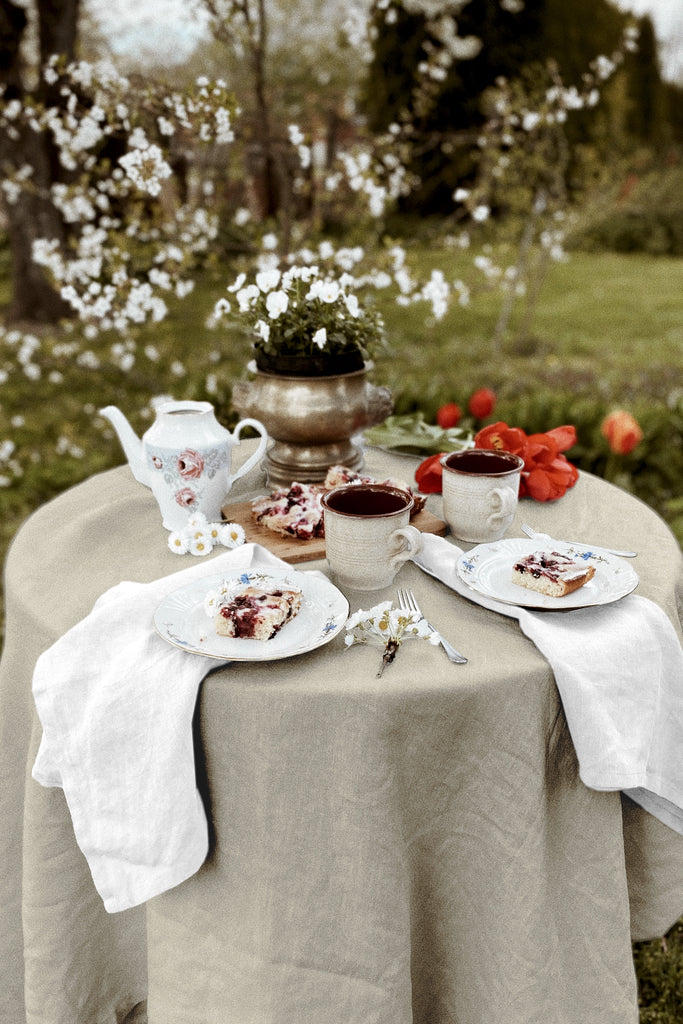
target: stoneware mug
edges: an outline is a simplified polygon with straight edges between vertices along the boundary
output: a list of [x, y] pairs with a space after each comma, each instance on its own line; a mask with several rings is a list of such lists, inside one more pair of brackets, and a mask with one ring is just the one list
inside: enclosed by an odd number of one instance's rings
[[335, 580], [341, 585], [359, 591], [371, 591], [389, 587], [401, 565], [422, 549], [422, 536], [419, 530], [409, 525], [410, 514], [414, 503], [409, 493], [398, 488], [379, 484], [353, 484], [336, 488], [324, 494], [322, 499], [327, 560]]
[[503, 451], [484, 449], [469, 449], [445, 455], [440, 461], [443, 468], [443, 505], [444, 517], [454, 535], [461, 540], [483, 543], [501, 539], [513, 521], [517, 506], [521, 471], [525, 463], [519, 456]]

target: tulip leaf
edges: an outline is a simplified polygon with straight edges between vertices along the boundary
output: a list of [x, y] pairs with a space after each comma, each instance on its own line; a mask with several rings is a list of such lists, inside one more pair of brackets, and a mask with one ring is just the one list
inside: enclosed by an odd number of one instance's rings
[[371, 445], [408, 454], [423, 455], [436, 454], [441, 452], [458, 450], [472, 446], [472, 435], [457, 427], [445, 429], [433, 424], [426, 423], [421, 415], [390, 415], [382, 424], [368, 429], [364, 433], [365, 440]]

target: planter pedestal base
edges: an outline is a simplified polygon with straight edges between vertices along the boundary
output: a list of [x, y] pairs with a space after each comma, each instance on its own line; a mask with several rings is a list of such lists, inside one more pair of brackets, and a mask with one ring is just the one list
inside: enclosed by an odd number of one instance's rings
[[269, 484], [275, 487], [289, 487], [294, 480], [303, 483], [318, 483], [324, 479], [331, 465], [342, 465], [359, 472], [363, 467], [363, 454], [360, 448], [348, 441], [324, 445], [300, 444], [283, 441], [276, 441], [266, 452], [263, 462]]

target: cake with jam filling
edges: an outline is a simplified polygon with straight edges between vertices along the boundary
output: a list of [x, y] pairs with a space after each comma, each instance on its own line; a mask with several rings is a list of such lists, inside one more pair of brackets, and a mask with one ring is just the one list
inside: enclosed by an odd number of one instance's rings
[[269, 495], [255, 500], [252, 504], [252, 514], [257, 522], [278, 533], [305, 540], [323, 536], [323, 514], [321, 500], [324, 489], [318, 485], [293, 482], [289, 488], [276, 490]]
[[272, 639], [286, 623], [295, 617], [301, 608], [302, 596], [300, 591], [292, 589], [271, 589], [251, 586], [230, 597], [226, 596], [218, 602], [213, 624], [218, 635], [234, 638], [245, 638], [266, 641]]
[[551, 597], [563, 597], [577, 590], [594, 577], [595, 567], [591, 565], [581, 564], [568, 556], [555, 551], [542, 551], [532, 553], [520, 559], [513, 565], [512, 582], [529, 589]]

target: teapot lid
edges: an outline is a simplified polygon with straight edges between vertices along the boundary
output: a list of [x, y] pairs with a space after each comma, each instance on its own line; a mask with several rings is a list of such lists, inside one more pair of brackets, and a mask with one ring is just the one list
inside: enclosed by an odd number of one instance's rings
[[175, 400], [165, 402], [157, 406], [156, 410], [158, 414], [176, 416], [202, 413], [213, 412], [213, 408], [212, 404], [206, 401], [198, 401], [186, 400], [176, 401]]

